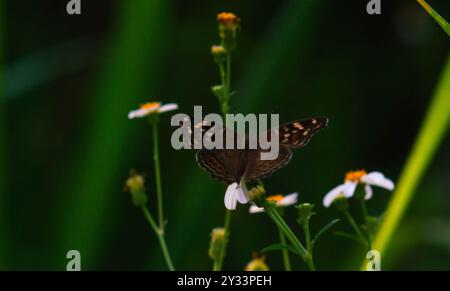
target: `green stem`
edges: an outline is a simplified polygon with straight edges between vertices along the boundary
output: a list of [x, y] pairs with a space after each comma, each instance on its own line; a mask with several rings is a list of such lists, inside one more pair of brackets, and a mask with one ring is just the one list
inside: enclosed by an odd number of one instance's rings
[[141, 206], [142, 210], [146, 219], [151, 227], [154, 231], [158, 238], [164, 257], [167, 265], [170, 271], [175, 271], [167, 246], [164, 235], [164, 232], [160, 229], [155, 221], [151, 215], [147, 207], [145, 206]]
[[313, 256], [313, 249], [310, 232], [309, 225], [309, 223], [305, 223], [303, 226], [305, 234], [306, 241], [306, 245], [307, 251], [308, 254], [306, 258], [306, 262], [311, 270], [315, 271], [316, 270], [314, 265]]
[[[291, 271], [291, 267], [288, 250], [284, 249], [282, 251], [281, 249], [284, 265], [286, 271]], [[285, 245], [286, 243], [286, 238], [282, 230], [278, 227], [280, 242], [281, 244]]]
[[305, 261], [310, 271], [316, 271], [312, 256], [313, 255], [308, 255], [305, 259]]
[[369, 216], [366, 205], [365, 200], [364, 198], [359, 198], [362, 210], [362, 211], [366, 225], [368, 222]]
[[153, 156], [155, 172], [156, 185], [157, 195], [158, 220], [160, 230], [164, 233], [165, 225], [164, 221], [163, 208], [162, 186], [161, 183], [160, 165], [159, 158], [159, 150], [158, 131], [157, 122], [155, 119], [152, 123], [153, 131]]
[[228, 243], [229, 235], [229, 229], [231, 218], [231, 211], [227, 209], [226, 211], [225, 218], [224, 228], [225, 238], [224, 244], [220, 254], [219, 259], [214, 261], [213, 271], [220, 271], [222, 268], [223, 262], [225, 255], [226, 251], [226, 247]]
[[229, 96], [228, 93], [228, 89], [226, 85], [227, 83], [227, 78], [223, 62], [221, 62], [220, 64], [219, 62], [219, 67], [221, 79], [222, 86], [223, 90], [223, 94], [222, 98], [219, 98], [221, 109], [224, 119], [225, 120], [226, 115], [228, 112], [228, 100]]
[[[223, 100], [221, 100], [221, 107], [223, 118], [226, 123], [226, 114], [228, 113], [229, 105], [229, 98], [231, 73], [231, 55], [228, 51], [227, 56], [226, 65], [227, 63], [226, 73], [222, 62], [219, 66], [221, 77], [222, 85], [224, 89], [224, 93]], [[224, 231], [225, 233], [225, 241], [218, 260], [214, 261], [213, 271], [219, 271], [222, 269], [223, 261], [225, 257], [226, 249], [228, 244], [229, 238], [229, 232], [231, 217], [231, 211], [227, 209], [225, 215]]]
[[226, 58], [227, 66], [227, 81], [226, 85], [227, 103], [228, 101], [230, 92], [231, 84], [231, 53], [229, 52], [227, 52], [227, 60]]
[[365, 199], [366, 198], [363, 197], [359, 198], [365, 223], [367, 231], [367, 238], [368, 248], [371, 249], [372, 241], [372, 237], [370, 225], [370, 221], [368, 212]]
[[358, 237], [365, 246], [366, 247], [368, 247], [367, 239], [365, 238], [360, 229], [351, 215], [346, 209], [345, 211], [343, 211], [347, 219]]
[[269, 216], [277, 225], [283, 232], [294, 247], [298, 252], [302, 259], [306, 261], [306, 259], [308, 255], [307, 251], [286, 223], [282, 218], [274, 206], [270, 204], [266, 203], [264, 206], [266, 212]]

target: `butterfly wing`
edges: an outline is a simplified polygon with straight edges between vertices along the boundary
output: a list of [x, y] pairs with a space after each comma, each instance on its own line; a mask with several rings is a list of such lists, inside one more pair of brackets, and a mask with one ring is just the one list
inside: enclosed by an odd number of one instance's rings
[[272, 160], [261, 160], [261, 151], [256, 151], [256, 155], [251, 159], [249, 165], [248, 163], [247, 170], [245, 176], [245, 180], [250, 182], [265, 178], [271, 176], [272, 174], [288, 164], [292, 156], [291, 150], [287, 147], [281, 146], [279, 149], [279, 153], [277, 158]]
[[[321, 129], [327, 126], [328, 122], [328, 118], [318, 117], [314, 117], [295, 121], [281, 125], [278, 130], [280, 141], [279, 156], [273, 160], [261, 160], [259, 151], [257, 156], [249, 160], [254, 162], [250, 164], [246, 174], [246, 180], [252, 181], [264, 178], [269, 176], [286, 165], [290, 160], [292, 156], [291, 148], [299, 148], [305, 146], [309, 141], [311, 137]], [[269, 138], [270, 140], [270, 132], [268, 132]]]
[[240, 164], [239, 154], [238, 150], [234, 150], [218, 149], [208, 150], [204, 149], [200, 150], [196, 153], [196, 160], [199, 166], [206, 171], [211, 174], [212, 177], [228, 184], [231, 184], [235, 182], [239, 182], [242, 175], [242, 171], [240, 168]]
[[304, 146], [308, 143], [312, 136], [322, 129], [326, 127], [328, 123], [328, 119], [323, 117], [315, 117], [313, 118], [303, 119], [284, 124], [279, 127], [279, 131], [280, 145], [285, 146], [289, 148], [299, 148]]

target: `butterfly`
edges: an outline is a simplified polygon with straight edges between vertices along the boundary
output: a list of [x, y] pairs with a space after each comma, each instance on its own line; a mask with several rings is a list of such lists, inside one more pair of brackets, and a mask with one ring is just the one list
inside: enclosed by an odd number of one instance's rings
[[[318, 117], [305, 119], [293, 121], [282, 125], [278, 128], [279, 144], [279, 154], [277, 158], [272, 160], [262, 160], [260, 155], [263, 150], [259, 149], [213, 149], [209, 150], [205, 149], [199, 150], [196, 155], [197, 162], [200, 167], [212, 175], [212, 177], [228, 184], [237, 183], [243, 180], [250, 182], [259, 180], [269, 176], [286, 165], [291, 160], [293, 148], [300, 148], [306, 145], [314, 134], [328, 125], [328, 118]], [[270, 141], [270, 130], [267, 137]]]
[[[328, 125], [328, 119], [323, 117], [315, 117], [294, 121], [281, 125], [278, 129], [276, 136], [279, 140], [279, 152], [277, 157], [272, 160], [265, 160], [261, 159], [262, 149], [202, 149], [197, 152], [196, 156], [196, 160], [199, 166], [207, 172], [214, 178], [229, 185], [226, 192], [224, 201], [226, 208], [231, 210], [235, 209], [237, 202], [244, 204], [249, 200], [245, 183], [259, 180], [268, 177], [289, 163], [292, 157], [292, 148], [300, 148], [306, 145], [314, 134]], [[271, 130], [267, 134], [267, 139], [271, 140]], [[205, 127], [205, 123], [197, 126], [201, 127]]]

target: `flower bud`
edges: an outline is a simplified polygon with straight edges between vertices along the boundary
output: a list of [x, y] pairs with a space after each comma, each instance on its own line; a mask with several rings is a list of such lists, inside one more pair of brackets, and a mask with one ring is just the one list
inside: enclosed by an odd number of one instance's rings
[[216, 63], [221, 63], [225, 61], [226, 57], [226, 51], [224, 47], [220, 45], [213, 45], [211, 48], [211, 53]]
[[211, 233], [211, 237], [210, 246], [208, 253], [212, 260], [218, 260], [220, 257], [225, 247], [226, 239], [225, 229], [220, 227], [218, 228], [214, 228]]
[[216, 85], [212, 87], [211, 86], [211, 90], [214, 95], [220, 100], [222, 100], [224, 96], [224, 86], [222, 85]]
[[263, 186], [259, 185], [255, 187], [254, 187], [248, 191], [248, 193], [249, 199], [259, 207], [263, 207], [263, 203], [267, 202], [265, 198], [265, 190]]
[[262, 257], [256, 256], [254, 256], [253, 260], [249, 262], [245, 268], [245, 271], [269, 271], [269, 268], [265, 262], [265, 256], [260, 256]]
[[240, 20], [235, 14], [223, 12], [218, 14], [217, 19], [219, 23], [219, 34], [222, 41], [222, 45], [226, 50], [227, 52], [231, 52], [236, 46], [236, 39]]
[[130, 177], [127, 179], [126, 184], [126, 190], [127, 190], [131, 193], [132, 201], [134, 205], [139, 207], [145, 205], [147, 202], [147, 197], [145, 193], [144, 184], [144, 180], [143, 176], [138, 174], [136, 171], [132, 170], [130, 172]]
[[304, 226], [308, 224], [311, 217], [312, 216], [316, 214], [313, 212], [314, 204], [304, 203], [297, 206], [297, 208], [299, 212], [299, 219], [297, 220], [300, 225]]

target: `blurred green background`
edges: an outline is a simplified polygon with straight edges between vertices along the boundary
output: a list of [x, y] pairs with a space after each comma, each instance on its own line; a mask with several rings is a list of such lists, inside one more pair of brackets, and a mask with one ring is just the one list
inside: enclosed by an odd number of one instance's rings
[[[321, 207], [322, 196], [341, 181], [346, 171], [354, 169], [380, 170], [396, 181], [410, 151], [450, 48], [448, 37], [414, 0], [382, 1], [382, 15], [368, 16], [365, 1], [321, 1], [313, 0], [267, 1], [178, 1], [172, 0], [82, 1], [82, 16], [66, 15], [66, 1], [2, 1], [0, 5], [0, 270], [65, 270], [67, 250], [75, 249], [81, 252], [83, 270], [166, 270], [165, 264], [155, 236], [123, 187], [131, 167], [146, 173], [150, 209], [156, 209], [150, 126], [143, 120], [127, 120], [127, 113], [145, 101], [177, 102], [181, 112], [192, 114], [194, 105], [203, 105], [206, 112], [219, 112], [219, 107], [209, 88], [219, 82], [218, 70], [210, 55], [210, 46], [218, 42], [216, 14], [222, 11], [234, 11], [241, 19], [242, 26], [237, 49], [233, 56], [232, 87], [239, 92], [231, 101], [231, 112], [279, 113], [282, 122], [317, 115], [330, 117], [329, 127], [314, 138], [308, 146], [295, 152], [291, 164], [264, 181], [269, 193], [299, 192], [301, 202], [316, 203], [318, 215], [312, 221], [312, 232], [339, 215], [335, 210]], [[170, 114], [161, 117], [160, 136], [165, 215], [168, 220], [167, 239], [176, 268], [180, 270], [207, 270], [213, 266], [207, 254], [211, 228], [223, 225], [225, 185], [213, 180], [195, 164], [194, 151], [174, 151], [170, 145]], [[447, 136], [430, 166], [382, 262], [384, 270], [450, 270], [450, 140]], [[223, 269], [240, 270], [249, 262], [251, 253], [279, 240], [276, 228], [265, 214], [249, 215], [246, 206], [240, 206], [232, 215], [231, 238]], [[321, 240], [315, 249], [316, 265], [321, 270], [358, 269], [365, 251], [354, 243], [335, 236], [330, 231]], [[371, 214], [382, 214], [391, 193], [378, 189], [368, 205]], [[450, 19], [450, 2], [436, 0], [428, 2], [446, 19]], [[273, 270], [283, 269], [280, 253], [268, 253], [267, 262]], [[301, 229], [295, 226], [296, 211], [292, 208], [286, 211], [288, 222], [299, 234]], [[340, 223], [335, 229], [348, 230], [347, 223]], [[294, 262], [295, 268], [305, 269], [303, 262]], [[359, 208], [352, 206], [357, 218]]]

